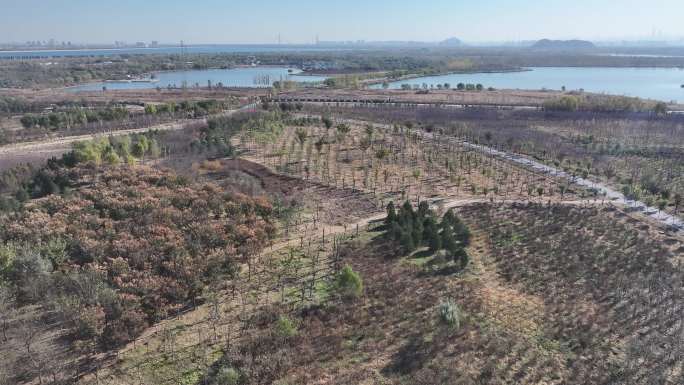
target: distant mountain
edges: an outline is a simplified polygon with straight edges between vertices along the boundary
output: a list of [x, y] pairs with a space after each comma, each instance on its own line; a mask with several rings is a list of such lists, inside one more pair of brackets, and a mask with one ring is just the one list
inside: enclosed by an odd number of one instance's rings
[[537, 50], [590, 50], [596, 48], [596, 46], [592, 42], [583, 40], [555, 40], [543, 39], [533, 44], [531, 48]]
[[449, 38], [439, 43], [439, 45], [446, 46], [450, 46], [454, 47], [457, 46], [461, 46], [464, 44], [463, 43], [460, 39], [453, 37], [451, 38]]

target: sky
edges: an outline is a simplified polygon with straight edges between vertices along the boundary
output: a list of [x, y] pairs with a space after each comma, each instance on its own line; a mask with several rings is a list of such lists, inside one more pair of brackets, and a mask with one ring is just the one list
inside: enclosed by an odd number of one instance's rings
[[366, 0], [135, 0], [0, 0], [0, 42], [18, 42], [53, 39], [78, 43], [111, 43], [115, 41], [176, 43], [182, 39], [189, 44], [212, 43], [277, 43], [279, 34], [283, 43], [313, 43], [318, 35], [321, 41], [439, 41], [453, 36], [469, 42], [537, 40], [541, 38], [605, 40], [657, 38], [684, 38], [684, 0]]

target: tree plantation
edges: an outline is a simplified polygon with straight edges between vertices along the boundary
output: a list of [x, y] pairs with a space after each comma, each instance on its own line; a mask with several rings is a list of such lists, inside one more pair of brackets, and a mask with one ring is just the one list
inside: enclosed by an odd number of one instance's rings
[[[285, 30], [276, 44], [201, 45], [168, 35], [162, 42], [116, 42], [113, 47], [37, 41], [0, 44], [0, 385], [376, 385], [621, 385], [626, 384], [671, 385], [684, 383], [684, 202], [684, 104], [680, 101], [633, 97], [651, 92], [678, 97], [684, 49], [675, 42], [663, 48], [650, 40], [635, 48], [620, 42], [553, 41], [486, 44], [452, 38], [432, 42], [316, 41], [292, 45], [300, 36]], [[108, 23], [133, 16], [145, 18], [160, 31], [203, 34], [204, 28], [187, 29], [203, 4], [173, 6], [184, 11], [182, 23], [166, 15], [170, 8], [138, 3], [135, 10], [112, 11], [96, 33], [105, 35]], [[231, 14], [231, 40], [247, 30], [256, 42], [272, 22], [237, 28], [251, 18], [216, 2], [212, 15]], [[303, 13], [292, 7], [276, 14], [297, 28], [302, 14], [334, 26], [338, 11], [316, 14], [332, 5], [321, 3]], [[420, 8], [377, 3], [385, 14], [347, 18], [360, 26], [339, 31], [370, 33], [362, 24]], [[492, 15], [444, 11], [439, 15], [460, 15], [505, 29]], [[143, 33], [136, 25], [118, 29], [116, 40]], [[443, 10], [470, 9], [468, 2], [443, 2]], [[530, 5], [514, 4], [525, 15], [542, 16]], [[619, 26], [619, 15], [635, 8], [624, 7], [611, 18]], [[25, 4], [2, 8], [10, 16]], [[209, 19], [205, 28], [228, 28]], [[54, 16], [47, 27], [57, 29], [61, 20]], [[429, 31], [441, 29], [437, 15]], [[33, 26], [33, 16], [17, 18]], [[551, 88], [530, 89], [527, 82]], [[564, 5], [569, 20], [574, 6]], [[673, 3], [668, 14], [681, 14]], [[474, 31], [479, 42], [487, 33]]]

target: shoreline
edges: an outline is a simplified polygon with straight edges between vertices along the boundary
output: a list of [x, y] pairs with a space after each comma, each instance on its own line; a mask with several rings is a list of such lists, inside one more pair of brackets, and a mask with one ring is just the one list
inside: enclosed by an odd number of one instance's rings
[[[299, 72], [288, 72], [288, 76], [317, 76], [315, 75], [303, 75], [304, 71], [295, 66], [269, 65], [258, 65], [256, 66], [241, 64], [225, 68], [217, 67], [198, 69], [182, 69], [162, 70], [143, 73], [139, 75], [150, 79], [153, 74], [175, 73], [197, 71], [216, 71], [225, 70], [227, 71], [239, 69], [262, 68], [283, 68], [288, 70], [301, 71]], [[158, 78], [156, 82], [147, 81], [143, 82], [132, 82], [125, 79], [120, 80], [108, 79], [100, 79], [57, 88], [57, 90], [71, 91], [75, 88], [96, 84], [100, 84], [135, 83], [140, 83], [153, 84], [158, 82]], [[143, 89], [154, 89], [157, 87], [151, 87], [149, 88], [140, 88]], [[88, 90], [84, 92], [90, 92], [94, 90]], [[160, 88], [167, 88], [166, 86]]]
[[509, 73], [530, 72], [535, 70], [529, 68], [518, 68], [514, 69], [490, 70], [461, 71], [452, 71], [434, 74], [414, 74], [408, 75], [395, 79], [390, 80], [386, 78], [382, 79], [370, 79], [364, 83], [367, 85], [371, 85], [382, 84], [386, 82], [391, 83], [395, 83], [403, 81], [408, 80], [427, 77], [435, 77], [452, 75], [473, 74], [482, 74], [503, 73], [501, 74]]

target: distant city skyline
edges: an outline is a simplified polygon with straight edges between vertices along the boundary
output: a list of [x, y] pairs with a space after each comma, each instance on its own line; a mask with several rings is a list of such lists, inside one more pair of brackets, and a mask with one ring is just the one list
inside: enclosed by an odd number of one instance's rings
[[71, 42], [75, 44], [112, 44], [116, 41], [174, 44], [182, 40], [192, 44], [314, 44], [318, 38], [322, 41], [413, 41], [434, 42], [454, 37], [470, 43], [527, 41], [544, 38], [561, 39], [583, 39], [595, 41], [636, 40], [681, 40], [684, 36], [684, 26], [681, 22], [684, 6], [682, 0], [656, 0], [646, 3], [640, 0], [605, 0], [601, 1], [577, 0], [572, 2], [556, 0], [539, 1], [533, 0], [506, 1], [502, 0], [461, 1], [455, 0], [426, 0], [419, 2], [405, 0], [349, 1], [334, 3], [306, 0], [277, 1], [264, 0], [256, 4], [244, 1], [197, 0], [192, 2], [176, 0], [139, 2], [128, 0], [113, 1], [55, 0], [48, 2], [41, 0], [0, 0], [0, 37], [2, 43], [36, 41]]

